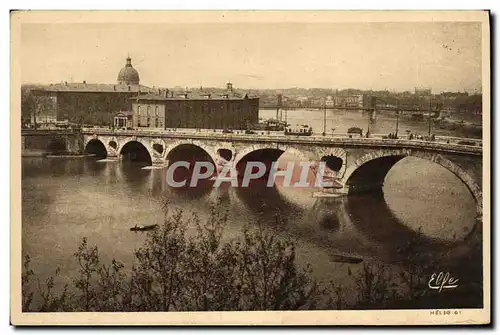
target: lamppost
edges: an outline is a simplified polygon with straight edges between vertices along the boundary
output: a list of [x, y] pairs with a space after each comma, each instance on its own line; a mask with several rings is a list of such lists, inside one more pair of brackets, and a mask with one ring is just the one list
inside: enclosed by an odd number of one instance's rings
[[280, 110], [282, 106], [282, 95], [280, 94], [278, 94], [277, 101], [276, 118], [276, 120], [281, 121], [281, 119]]
[[396, 118], [396, 126], [395, 137], [397, 140], [398, 136], [399, 120], [399, 113], [400, 111], [399, 100], [397, 100]]
[[288, 125], [287, 120], [287, 105], [285, 100], [284, 110], [285, 118], [285, 129]]
[[326, 101], [324, 100], [322, 101], [323, 105], [324, 116], [323, 119], [323, 136], [326, 136]]
[[38, 129], [37, 128], [37, 122], [36, 118], [37, 110], [38, 105], [36, 99], [33, 99], [33, 116], [34, 130]]
[[432, 114], [432, 101], [430, 97], [429, 98], [429, 112], [428, 117], [429, 121], [428, 128], [428, 135], [430, 139], [431, 133], [431, 128], [432, 116], [431, 118]]

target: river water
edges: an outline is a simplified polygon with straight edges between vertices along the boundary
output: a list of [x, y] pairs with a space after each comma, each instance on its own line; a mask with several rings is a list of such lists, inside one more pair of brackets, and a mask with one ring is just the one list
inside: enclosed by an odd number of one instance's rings
[[[429, 242], [429, 252], [439, 253], [440, 257], [458, 257], [467, 251], [467, 237], [474, 228], [476, 212], [473, 198], [460, 180], [447, 170], [433, 163], [416, 158], [406, 158], [397, 163], [386, 178], [383, 197], [364, 196], [325, 200], [313, 198], [311, 189], [273, 188], [241, 189], [226, 187], [208, 189], [191, 193], [177, 191], [165, 185], [165, 169], [145, 170], [131, 162], [98, 162], [93, 158], [46, 158], [24, 157], [22, 161], [22, 253], [31, 255], [35, 272], [42, 277], [53, 275], [56, 267], [60, 267], [62, 279], [74, 276], [79, 267], [73, 256], [82, 237], [87, 237], [90, 244], [97, 244], [104, 262], [114, 257], [130, 267], [133, 261], [133, 251], [143, 243], [146, 235], [128, 231], [132, 225], [162, 223], [162, 203], [166, 200], [188, 212], [197, 211], [203, 218], [212, 203], [219, 197], [229, 209], [229, 220], [225, 232], [225, 238], [239, 237], [243, 226], [253, 228], [261, 221], [264, 228], [276, 231], [283, 237], [291, 238], [296, 244], [297, 258], [300, 264], [310, 264], [317, 281], [348, 281], [345, 263], [335, 262], [334, 256], [338, 254], [351, 254], [388, 263], [394, 260], [396, 245], [416, 236]], [[346, 132], [348, 127], [359, 126], [365, 129], [368, 122], [366, 115], [358, 112], [329, 115], [329, 128], [336, 128], [336, 132]], [[303, 111], [288, 111], [288, 123], [307, 123], [317, 129], [322, 127], [323, 113]], [[394, 119], [384, 116], [376, 120], [372, 133], [387, 133], [393, 131]], [[400, 132], [408, 129], [425, 134], [427, 126], [426, 122], [413, 122], [402, 119], [400, 125]], [[278, 227], [274, 218], [274, 211], [279, 211], [288, 219]], [[262, 111], [261, 117], [273, 117], [273, 111]], [[442, 136], [456, 134], [439, 132]], [[280, 160], [295, 159], [283, 156]]]

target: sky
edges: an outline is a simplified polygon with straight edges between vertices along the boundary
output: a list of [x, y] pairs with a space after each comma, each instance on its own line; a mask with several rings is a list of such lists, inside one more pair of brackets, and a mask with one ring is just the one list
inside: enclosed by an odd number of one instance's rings
[[253, 89], [298, 87], [307, 88], [354, 88], [368, 90], [413, 91], [414, 87], [431, 87], [434, 93], [445, 91], [481, 91], [481, 24], [472, 22], [344, 23], [292, 23], [107, 23], [24, 23], [21, 29], [21, 79], [23, 83], [58, 83], [63, 82], [114, 83], [129, 53], [133, 66], [138, 70], [142, 85], [162, 87], [222, 87], [230, 80], [235, 87]]

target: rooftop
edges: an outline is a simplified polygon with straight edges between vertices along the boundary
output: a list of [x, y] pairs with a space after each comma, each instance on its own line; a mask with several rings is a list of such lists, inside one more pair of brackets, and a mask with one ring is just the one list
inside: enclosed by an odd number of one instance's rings
[[140, 85], [113, 84], [100, 84], [88, 83], [84, 82], [82, 83], [70, 83], [50, 84], [50, 85], [34, 89], [34, 91], [49, 92], [123, 92], [153, 92], [153, 89], [146, 86]]
[[197, 90], [185, 90], [179, 91], [161, 90], [157, 90], [153, 93], [150, 92], [146, 94], [130, 98], [133, 99], [156, 101], [177, 100], [241, 100], [247, 98], [251, 99], [257, 97], [252, 94], [240, 91], [232, 90], [225, 90], [211, 91], [201, 89]]

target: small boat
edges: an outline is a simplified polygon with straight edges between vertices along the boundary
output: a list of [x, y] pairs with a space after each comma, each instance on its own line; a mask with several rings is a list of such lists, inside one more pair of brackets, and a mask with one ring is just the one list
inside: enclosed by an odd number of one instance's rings
[[152, 224], [154, 225], [135, 225], [135, 226], [130, 228], [130, 231], [148, 231], [153, 230], [158, 228], [158, 225], [156, 224]]
[[354, 256], [337, 254], [331, 257], [333, 262], [346, 263], [357, 264], [362, 262], [363, 260], [363, 258], [356, 256]]

